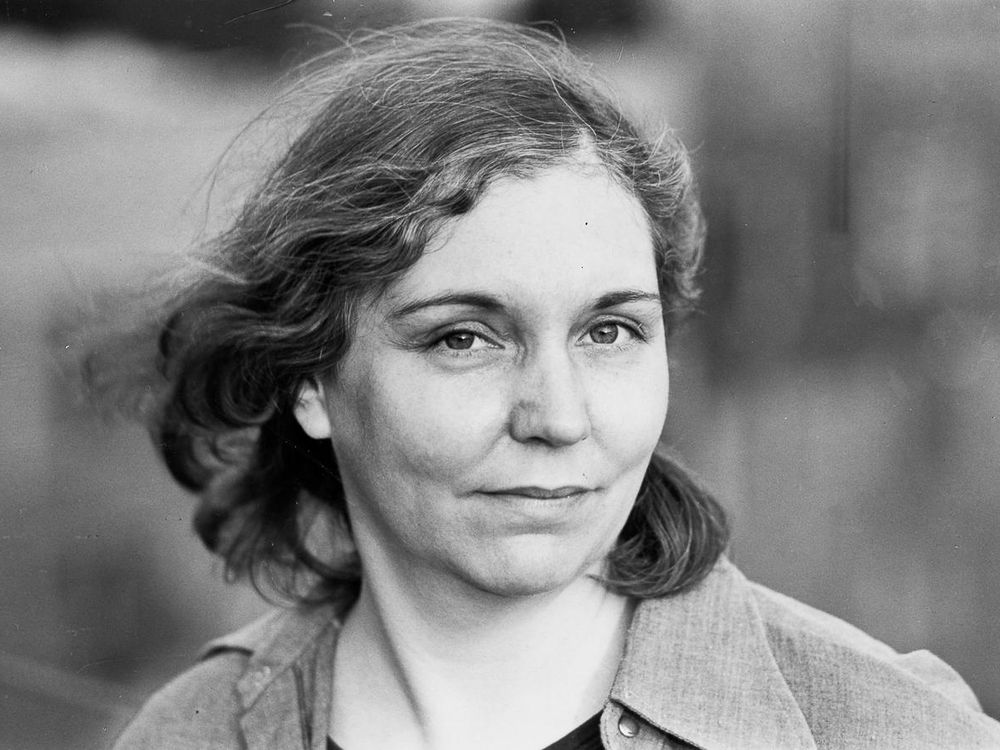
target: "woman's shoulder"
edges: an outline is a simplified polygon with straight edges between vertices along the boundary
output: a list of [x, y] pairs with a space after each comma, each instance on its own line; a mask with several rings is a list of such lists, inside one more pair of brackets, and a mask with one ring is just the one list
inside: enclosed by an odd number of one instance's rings
[[1000, 724], [983, 714], [973, 692], [952, 668], [925, 650], [903, 654], [840, 619], [748, 580], [725, 558], [700, 584], [678, 595], [642, 603], [636, 613], [614, 697], [638, 715], [650, 717], [661, 730], [705, 747], [726, 746], [803, 748], [898, 747], [1000, 747]]
[[979, 712], [981, 707], [974, 693], [957, 672], [927, 649], [901, 653], [842, 619], [756, 583], [750, 583], [773, 653], [791, 686], [812, 692], [826, 684], [852, 684], [855, 694], [889, 699], [891, 703], [922, 697], [925, 691], [941, 696], [951, 703]]
[[192, 749], [199, 748], [240, 748], [238, 718], [240, 714], [240, 701], [236, 687], [246, 670], [250, 655], [237, 649], [213, 653], [174, 679], [151, 696], [123, 732], [114, 746], [115, 750], [143, 749], [163, 747]]
[[282, 671], [302, 658], [310, 645], [333, 621], [327, 611], [310, 611], [290, 609], [273, 611], [239, 630], [212, 641], [204, 647], [197, 663], [151, 695], [114, 744], [115, 750], [130, 750], [134, 748], [166, 747], [190, 750], [244, 747], [241, 723], [248, 710], [262, 692], [281, 680]]

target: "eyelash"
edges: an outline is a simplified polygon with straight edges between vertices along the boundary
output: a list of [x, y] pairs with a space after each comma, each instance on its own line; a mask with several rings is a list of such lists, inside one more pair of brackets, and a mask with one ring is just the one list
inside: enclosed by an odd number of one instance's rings
[[[427, 348], [433, 351], [437, 351], [453, 357], [469, 357], [485, 350], [502, 349], [503, 347], [491, 338], [480, 332], [467, 327], [456, 327], [445, 331], [434, 338]], [[588, 327], [583, 335], [585, 336], [602, 327], [614, 326], [627, 332], [631, 338], [629, 342], [621, 343], [616, 341], [603, 344], [596, 342], [591, 342], [586, 346], [611, 347], [615, 349], [622, 349], [634, 342], [645, 342], [649, 339], [643, 325], [637, 322], [618, 319], [608, 319], [595, 322]], [[487, 346], [467, 349], [453, 349], [445, 346], [445, 341], [450, 337], [463, 334], [471, 336], [481, 341], [486, 342]]]
[[[640, 323], [632, 321], [626, 321], [619, 319], [610, 319], [599, 321], [588, 327], [584, 335], [589, 334], [599, 328], [609, 326], [615, 326], [628, 332], [633, 341], [644, 342], [648, 341], [648, 336], [644, 328]], [[610, 346], [620, 349], [632, 342], [619, 343], [616, 337], [616, 341], [603, 345]], [[603, 346], [595, 341], [592, 345], [597, 346]]]
[[[428, 349], [442, 353], [447, 356], [460, 357], [474, 356], [485, 349], [501, 349], [502, 346], [481, 332], [465, 327], [454, 327], [436, 336], [430, 343]], [[445, 341], [450, 337], [463, 334], [468, 335], [487, 343], [488, 346], [471, 349], [452, 349], [444, 345]]]

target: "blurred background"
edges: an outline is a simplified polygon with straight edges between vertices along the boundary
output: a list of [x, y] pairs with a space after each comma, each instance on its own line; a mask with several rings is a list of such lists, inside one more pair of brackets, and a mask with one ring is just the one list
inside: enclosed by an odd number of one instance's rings
[[368, 0], [36, 0], [0, 2], [0, 673], [0, 748], [103, 747], [151, 689], [190, 664], [201, 642], [241, 625], [265, 608], [252, 592], [222, 583], [221, 571], [189, 531], [193, 500], [171, 484], [139, 427], [104, 422], [80, 399], [70, 368], [81, 341], [77, 323], [102, 304], [102, 289], [124, 285], [139, 289], [153, 269], [210, 235], [226, 214], [227, 200], [211, 198], [212, 168], [236, 133], [276, 94], [282, 74], [330, 42], [318, 29], [342, 32], [435, 15], [479, 15], [526, 21], [549, 20], [615, 84], [628, 108], [649, 124], [670, 123], [694, 152], [711, 229], [703, 310], [675, 345], [669, 442], [721, 497], [736, 528], [732, 555], [750, 577], [844, 618], [900, 650], [929, 648], [959, 669], [992, 715], [1000, 715], [1000, 320], [1000, 13], [995, 2], [912, 0]]

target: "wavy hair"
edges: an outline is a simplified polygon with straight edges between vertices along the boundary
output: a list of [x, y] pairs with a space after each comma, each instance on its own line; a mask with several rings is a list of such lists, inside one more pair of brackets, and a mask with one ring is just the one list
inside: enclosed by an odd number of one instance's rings
[[[639, 199], [651, 227], [668, 333], [695, 302], [704, 231], [689, 161], [681, 144], [669, 134], [657, 140], [645, 139], [565, 43], [540, 30], [492, 21], [439, 19], [361, 35], [315, 61], [297, 91], [315, 103], [296, 136], [247, 199], [231, 227], [212, 242], [201, 274], [171, 299], [160, 319], [155, 398], [144, 414], [156, 445], [175, 479], [201, 498], [193, 525], [206, 545], [224, 559], [231, 577], [249, 576], [259, 589], [262, 577], [291, 598], [333, 600], [347, 607], [357, 595], [360, 577], [335, 456], [329, 443], [308, 438], [292, 415], [298, 389], [307, 378], [332, 377], [350, 344], [357, 305], [382, 293], [414, 264], [443, 224], [470, 211], [490, 184], [503, 177], [528, 177], [555, 165], [597, 159], [619, 184]], [[637, 598], [663, 596], [692, 585], [710, 569], [725, 548], [728, 532], [721, 507], [674, 461], [660, 454], [653, 457], [633, 510], [610, 557], [606, 586]]]

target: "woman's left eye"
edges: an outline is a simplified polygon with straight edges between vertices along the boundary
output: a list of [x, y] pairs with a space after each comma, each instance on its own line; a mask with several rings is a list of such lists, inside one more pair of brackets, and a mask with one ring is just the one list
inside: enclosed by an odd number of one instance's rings
[[594, 343], [601, 344], [610, 344], [615, 342], [618, 338], [620, 325], [613, 323], [605, 323], [593, 327], [587, 332]]
[[633, 339], [640, 338], [636, 330], [622, 323], [614, 322], [603, 322], [589, 328], [584, 336], [589, 339], [589, 343], [604, 345], [616, 344], [624, 336], [629, 339]]

